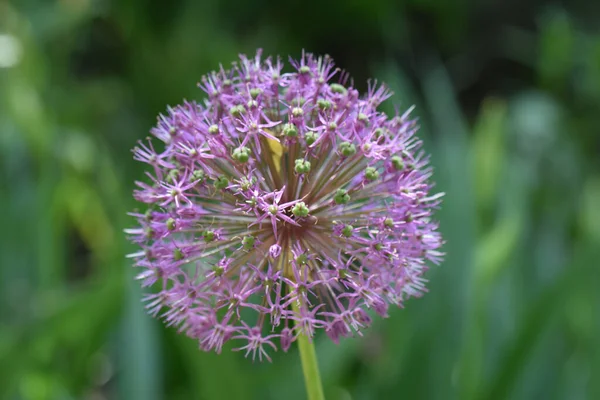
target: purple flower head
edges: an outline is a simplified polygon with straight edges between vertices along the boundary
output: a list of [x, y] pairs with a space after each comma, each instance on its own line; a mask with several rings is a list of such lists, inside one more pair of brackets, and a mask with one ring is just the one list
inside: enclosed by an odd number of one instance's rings
[[146, 297], [148, 310], [197, 340], [201, 349], [220, 351], [227, 341], [234, 341], [234, 348], [259, 359], [271, 360], [268, 351], [287, 350], [300, 333], [310, 337], [322, 330], [334, 341], [360, 333], [369, 326], [375, 313], [386, 318], [390, 305], [402, 306], [406, 298], [419, 296], [426, 292], [424, 274], [429, 263], [440, 264], [442, 239], [431, 213], [440, 205], [442, 195], [432, 191], [431, 170], [416, 134], [417, 124], [408, 111], [390, 118], [376, 108], [392, 94], [386, 87], [372, 84], [364, 97], [348, 84], [346, 74], [338, 75], [331, 58], [303, 54], [300, 60], [291, 62], [294, 72], [284, 73], [282, 60], [262, 59], [260, 50], [253, 59], [242, 55], [231, 71], [221, 69], [203, 78], [199, 85], [208, 95], [203, 103], [185, 102], [162, 115], [151, 132], [163, 145], [142, 142], [133, 150], [135, 159], [150, 165], [147, 179], [136, 183], [135, 199], [147, 205], [147, 211], [132, 213], [139, 225], [126, 231], [141, 250], [131, 255], [142, 285], [157, 287], [157, 293]]

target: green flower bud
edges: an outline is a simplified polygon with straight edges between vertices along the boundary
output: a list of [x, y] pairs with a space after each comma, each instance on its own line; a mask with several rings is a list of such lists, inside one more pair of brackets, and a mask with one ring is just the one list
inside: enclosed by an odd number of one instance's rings
[[251, 98], [254, 99], [255, 99], [263, 92], [262, 89], [258, 88], [254, 88], [249, 90]]
[[356, 148], [354, 144], [347, 142], [342, 142], [339, 146], [339, 150], [340, 152], [343, 156], [348, 157], [352, 156], [356, 154]]
[[389, 228], [393, 228], [394, 226], [394, 222], [392, 218], [386, 218], [384, 221], [384, 225]]
[[205, 174], [204, 171], [199, 169], [200, 170], [194, 170], [190, 176], [190, 180], [191, 182], [195, 182], [198, 181], [198, 183], [202, 183], [203, 182], [205, 178]]
[[213, 135], [217, 135], [219, 133], [219, 129], [218, 125], [214, 124], [208, 128], [208, 130], [209, 134]]
[[174, 230], [176, 226], [175, 221], [173, 218], [169, 218], [166, 222], [167, 229], [170, 231], [172, 231]]
[[395, 169], [398, 171], [400, 171], [404, 169], [404, 163], [401, 157], [396, 155], [391, 158], [391, 161], [394, 168]]
[[245, 111], [245, 107], [242, 105], [236, 105], [238, 106], [233, 106], [229, 111], [230, 114], [235, 117], [240, 117]]
[[350, 200], [350, 196], [347, 191], [347, 190], [342, 189], [338, 189], [335, 194], [334, 197], [334, 202], [337, 204], [347, 204]]
[[212, 270], [215, 276], [218, 277], [222, 276], [224, 272], [224, 268], [221, 266], [217, 266], [219, 265], [212, 267]]
[[309, 172], [311, 168], [311, 164], [309, 161], [302, 159], [296, 159], [295, 162], [295, 172], [299, 174], [307, 173]]
[[215, 238], [215, 233], [216, 232], [207, 230], [202, 233], [202, 236], [205, 242], [210, 242], [214, 240]]
[[155, 233], [153, 229], [149, 227], [145, 229], [145, 235], [148, 239], [152, 239]]
[[180, 171], [176, 169], [173, 169], [169, 171], [168, 176], [169, 177], [171, 181], [176, 181], [177, 179], [180, 175]]
[[374, 181], [375, 180], [379, 177], [379, 173], [376, 168], [372, 167], [367, 167], [365, 170], [365, 178], [370, 181]]
[[244, 238], [243, 236], [242, 242], [243, 248], [247, 250], [252, 250], [250, 249], [254, 248], [255, 242], [256, 241], [255, 237], [251, 236], [245, 236]]
[[305, 135], [305, 139], [307, 146], [311, 146], [314, 142], [315, 143], [319, 136], [318, 133], [312, 131], [308, 131]]
[[244, 146], [234, 149], [232, 156], [235, 160], [242, 163], [246, 163], [249, 159], [250, 153], [250, 149]]
[[293, 124], [292, 123], [288, 123], [283, 126], [283, 134], [288, 137], [292, 138], [293, 137], [297, 137], [298, 133], [297, 127]]
[[308, 256], [306, 254], [302, 253], [296, 259], [296, 263], [300, 265], [302, 265], [306, 264], [308, 260]]
[[227, 188], [227, 187], [229, 184], [229, 180], [227, 177], [223, 176], [219, 176], [215, 181], [214, 183], [214, 187], [217, 189], [221, 190]]
[[330, 84], [330, 88], [332, 91], [332, 92], [340, 94], [345, 95], [347, 94], [347, 90], [343, 85], [335, 83], [331, 83], [333, 84]]
[[252, 99], [247, 102], [247, 107], [248, 109], [252, 109], [258, 107], [258, 102], [256, 100]]
[[345, 225], [342, 230], [342, 235], [347, 238], [352, 236], [354, 228], [352, 225]]
[[310, 71], [310, 67], [305, 65], [306, 66], [301, 66], [299, 69], [299, 73], [304, 75], [306, 74], [310, 74], [311, 70]]
[[374, 250], [380, 251], [383, 247], [384, 246], [380, 243], [376, 243], [378, 244], [375, 244], [374, 248], [376, 249]]
[[173, 253], [173, 258], [175, 261], [179, 261], [183, 259], [184, 257], [184, 255], [180, 248], [175, 248], [174, 252]]
[[317, 102], [318, 107], [322, 110], [327, 110], [331, 108], [332, 106], [332, 105], [331, 101], [324, 99], [320, 98], [322, 99], [318, 99]]
[[266, 277], [268, 278], [263, 279], [263, 287], [269, 288], [270, 287], [274, 284], [274, 281], [270, 278]]
[[297, 202], [292, 209], [292, 212], [295, 216], [300, 217], [304, 217], [308, 216], [309, 212], [308, 208], [304, 202]]
[[240, 186], [242, 190], [247, 190], [251, 187], [254, 182], [250, 180], [245, 177], [244, 177], [241, 179]]
[[276, 215], [278, 212], [279, 211], [277, 206], [276, 205], [272, 205], [268, 207], [269, 214]]
[[369, 120], [367, 115], [363, 113], [359, 113], [357, 117], [358, 120], [366, 125], [368, 124]]
[[304, 115], [304, 110], [302, 108], [298, 107], [294, 107], [292, 110], [292, 115], [295, 117], [299, 117]]
[[230, 87], [232, 85], [232, 81], [229, 79], [225, 79], [222, 84], [225, 87]]

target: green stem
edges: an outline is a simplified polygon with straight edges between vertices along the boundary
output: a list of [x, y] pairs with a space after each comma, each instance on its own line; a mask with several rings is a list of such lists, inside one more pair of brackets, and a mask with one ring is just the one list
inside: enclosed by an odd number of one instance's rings
[[[297, 339], [304, 377], [308, 400], [325, 400], [324, 396], [322, 386], [314, 344], [307, 336], [300, 332]], [[292, 309], [297, 313], [300, 313], [299, 307], [296, 301], [292, 301]]]

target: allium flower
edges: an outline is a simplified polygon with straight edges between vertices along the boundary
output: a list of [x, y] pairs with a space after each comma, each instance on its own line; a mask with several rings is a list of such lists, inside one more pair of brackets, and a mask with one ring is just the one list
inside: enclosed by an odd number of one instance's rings
[[201, 349], [220, 351], [229, 339], [237, 343], [236, 349], [254, 357], [270, 359], [267, 351], [281, 347], [285, 352], [300, 333], [311, 337], [321, 328], [336, 344], [340, 338], [361, 333], [371, 322], [371, 310], [385, 318], [389, 303], [400, 307], [408, 297], [420, 296], [425, 290], [427, 262], [440, 263], [442, 241], [431, 213], [440, 204], [441, 194], [432, 194], [431, 171], [416, 135], [417, 124], [408, 111], [390, 118], [376, 108], [392, 94], [387, 88], [371, 84], [365, 97], [349, 85], [345, 73], [333, 83], [338, 72], [330, 58], [304, 54], [299, 61], [290, 61], [296, 71], [284, 74], [281, 60], [262, 59], [260, 50], [252, 60], [242, 55], [230, 71], [222, 69], [203, 78], [200, 86], [209, 96], [203, 103], [187, 102], [167, 110], [151, 133], [165, 144], [160, 147], [141, 143], [133, 150], [135, 159], [151, 165], [147, 180], [138, 183], [134, 198], [149, 206], [144, 213], [133, 213], [140, 226], [126, 231], [142, 250], [132, 255], [143, 286], [156, 285], [158, 292], [147, 297], [148, 310], [199, 341]]

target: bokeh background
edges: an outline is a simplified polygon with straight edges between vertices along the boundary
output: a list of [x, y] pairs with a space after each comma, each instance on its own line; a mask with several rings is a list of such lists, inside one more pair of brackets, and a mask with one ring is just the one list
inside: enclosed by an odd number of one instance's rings
[[316, 341], [327, 399], [600, 399], [600, 2], [587, 0], [558, 1], [522, 0], [335, 0], [327, 1], [171, 0], [0, 0], [0, 399], [125, 399], [129, 400], [192, 399], [302, 399], [305, 395], [297, 351], [276, 354], [273, 363], [254, 364], [238, 353], [206, 354], [198, 351], [196, 343], [146, 316], [140, 301], [141, 294], [125, 254], [134, 250], [124, 239], [123, 229], [134, 223], [125, 213], [133, 208], [133, 180], [142, 175], [142, 166], [133, 162], [130, 149], [144, 137], [166, 105], [203, 97], [195, 85], [203, 74], [261, 46], [267, 54], [298, 57], [302, 49], [329, 54], [354, 77], [356, 87], [364, 89], [369, 76], [387, 82], [397, 93], [386, 110], [416, 104], [426, 148], [431, 153], [439, 189], [448, 193], [438, 216], [446, 239], [447, 262], [429, 271], [430, 293], [375, 325], [364, 338], [344, 340], [339, 346], [320, 336]]

